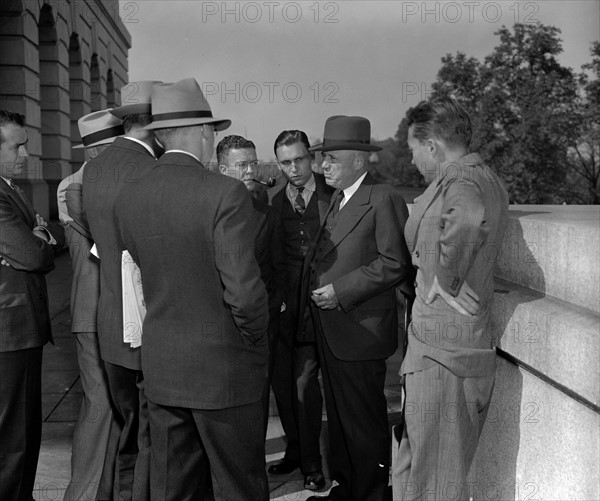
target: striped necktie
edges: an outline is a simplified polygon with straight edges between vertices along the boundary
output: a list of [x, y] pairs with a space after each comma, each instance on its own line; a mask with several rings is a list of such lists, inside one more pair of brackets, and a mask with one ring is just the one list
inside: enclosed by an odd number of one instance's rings
[[298, 193], [295, 199], [296, 209], [297, 212], [302, 216], [305, 212], [306, 208], [306, 204], [302, 194], [305, 188], [303, 187], [298, 187], [297, 189]]

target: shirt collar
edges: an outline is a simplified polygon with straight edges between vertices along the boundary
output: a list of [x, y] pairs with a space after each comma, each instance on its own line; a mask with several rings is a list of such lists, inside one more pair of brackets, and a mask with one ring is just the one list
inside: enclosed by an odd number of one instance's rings
[[164, 152], [167, 153], [181, 153], [190, 156], [196, 160], [201, 163], [199, 158], [195, 155], [189, 152], [183, 150], [175, 149], [171, 149]]
[[145, 143], [140, 140], [136, 138], [125, 136], [123, 136], [123, 138], [137, 143], [141, 145], [156, 159], [156, 155], [152, 148]]
[[344, 206], [355, 193], [356, 192], [363, 181], [367, 174], [367, 172], [366, 172], [356, 180], [354, 184], [353, 184], [349, 187], [343, 190], [344, 194], [344, 197], [343, 204]]

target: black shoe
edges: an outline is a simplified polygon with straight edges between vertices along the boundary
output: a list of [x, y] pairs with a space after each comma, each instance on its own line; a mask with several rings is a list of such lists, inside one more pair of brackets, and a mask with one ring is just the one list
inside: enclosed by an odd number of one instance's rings
[[299, 463], [295, 461], [288, 459], [285, 456], [283, 459], [276, 463], [272, 465], [268, 468], [268, 474], [279, 475], [288, 474], [292, 472], [299, 467]]
[[325, 479], [321, 471], [314, 471], [305, 475], [304, 488], [310, 490], [314, 491], [322, 489], [326, 483]]

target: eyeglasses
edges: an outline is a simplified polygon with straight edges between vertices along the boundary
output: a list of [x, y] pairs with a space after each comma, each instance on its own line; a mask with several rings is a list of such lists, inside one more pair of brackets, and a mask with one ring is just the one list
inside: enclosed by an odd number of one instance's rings
[[248, 161], [240, 162], [236, 163], [236, 167], [240, 168], [244, 170], [248, 169], [250, 167], [254, 169], [255, 168], [259, 165], [259, 161], [258, 160], [254, 160], [252, 161]]
[[303, 155], [305, 156], [298, 157], [292, 160], [284, 160], [279, 162], [282, 166], [287, 167], [291, 167], [293, 163], [293, 165], [297, 165], [307, 159], [308, 157], [307, 155]]

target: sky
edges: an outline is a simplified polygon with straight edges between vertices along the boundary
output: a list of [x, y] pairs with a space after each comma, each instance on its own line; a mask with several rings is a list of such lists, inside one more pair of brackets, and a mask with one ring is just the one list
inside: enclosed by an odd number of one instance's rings
[[304, 129], [312, 143], [322, 137], [325, 120], [332, 115], [362, 115], [371, 121], [373, 138], [380, 140], [393, 137], [408, 108], [427, 98], [444, 55], [461, 51], [482, 61], [500, 41], [494, 33], [504, 25], [510, 27], [516, 22], [551, 25], [560, 28], [564, 52], [558, 59], [562, 64], [581, 72], [581, 65], [590, 60], [590, 42], [600, 39], [600, 2], [596, 0], [474, 1], [397, 1], [392, 0], [290, 1], [271, 0], [235, 2], [188, 0], [120, 0], [120, 15], [132, 37], [132, 47], [129, 53], [129, 80], [157, 80], [172, 82], [191, 77], [197, 80], [210, 104], [215, 117], [232, 119], [232, 126], [221, 134], [240, 134], [256, 142], [258, 158], [266, 161], [274, 158], [273, 141], [285, 129]]

